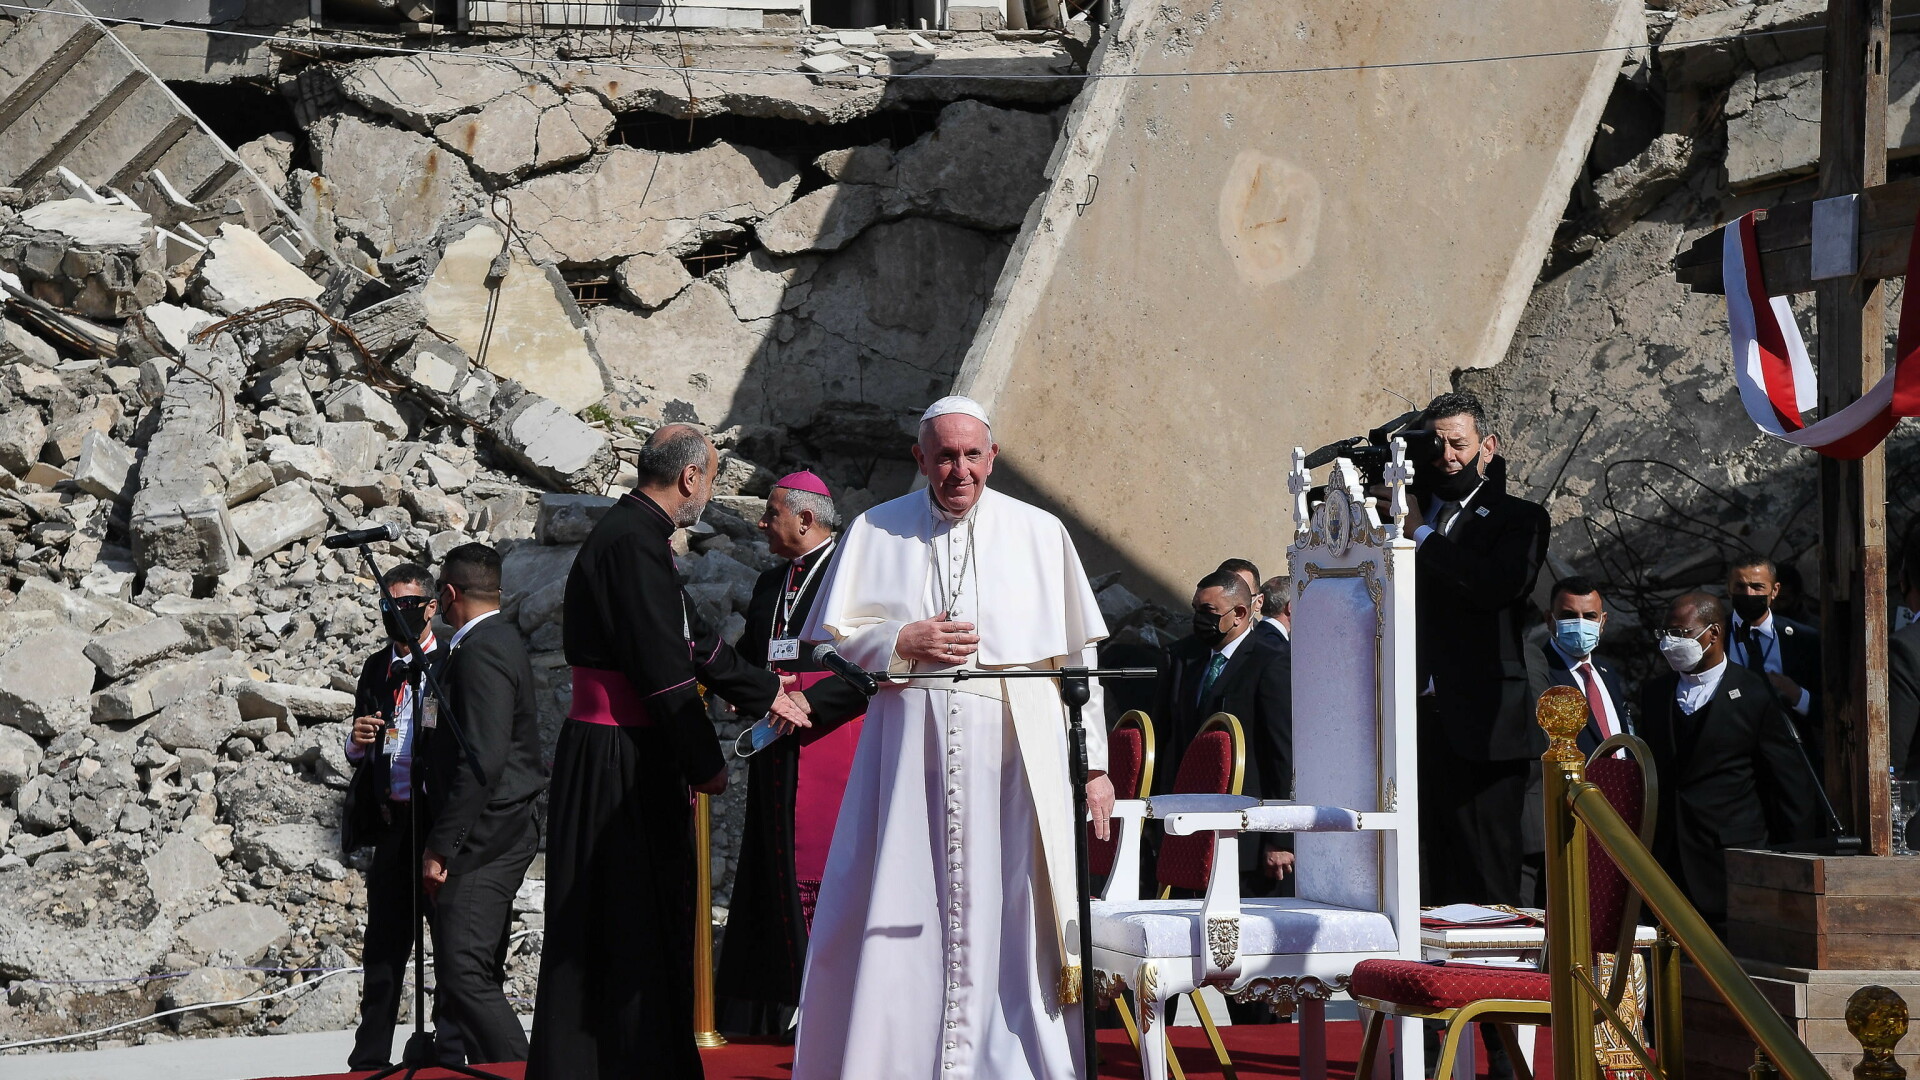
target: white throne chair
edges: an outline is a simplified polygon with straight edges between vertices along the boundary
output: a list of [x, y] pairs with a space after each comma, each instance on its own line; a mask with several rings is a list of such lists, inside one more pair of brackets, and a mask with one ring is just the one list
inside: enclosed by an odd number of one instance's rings
[[[1353, 966], [1368, 958], [1420, 959], [1414, 639], [1414, 544], [1401, 533], [1411, 472], [1397, 439], [1387, 477], [1393, 492], [1386, 522], [1361, 492], [1357, 470], [1346, 458], [1334, 463], [1325, 500], [1308, 508], [1309, 475], [1297, 447], [1289, 480], [1297, 528], [1288, 554], [1293, 586], [1294, 800], [1261, 802], [1238, 796], [1172, 795], [1122, 802], [1114, 815], [1122, 836], [1106, 894], [1092, 904], [1094, 990], [1103, 1005], [1124, 990], [1134, 995], [1144, 1080], [1165, 1080], [1168, 1068], [1164, 1027], [1168, 1001], [1209, 985], [1234, 999], [1301, 1009], [1301, 1080], [1325, 1080], [1325, 1000], [1346, 990]], [[1138, 888], [1139, 832], [1147, 818], [1160, 820], [1169, 835], [1213, 834], [1215, 850], [1209, 887], [1202, 900], [1142, 900]], [[1237, 844], [1242, 832], [1294, 833], [1296, 897], [1241, 898]], [[1396, 1080], [1421, 1080], [1423, 1065], [1418, 1022], [1401, 1021], [1393, 1038]]]

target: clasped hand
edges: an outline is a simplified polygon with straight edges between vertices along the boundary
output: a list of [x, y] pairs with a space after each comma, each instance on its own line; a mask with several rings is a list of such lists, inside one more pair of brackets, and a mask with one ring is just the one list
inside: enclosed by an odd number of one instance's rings
[[953, 621], [949, 612], [943, 612], [935, 617], [903, 626], [896, 637], [895, 651], [901, 658], [946, 666], [961, 664], [977, 650], [980, 639], [973, 623]]

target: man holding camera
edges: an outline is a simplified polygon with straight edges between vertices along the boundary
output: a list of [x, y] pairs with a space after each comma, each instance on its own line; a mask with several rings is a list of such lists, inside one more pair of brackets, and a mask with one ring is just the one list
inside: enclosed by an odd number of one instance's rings
[[1416, 608], [1421, 766], [1422, 901], [1427, 904], [1521, 902], [1522, 837], [1519, 822], [1525, 806], [1529, 761], [1539, 755], [1542, 737], [1530, 712], [1525, 637], [1535, 580], [1545, 559], [1550, 522], [1543, 506], [1506, 493], [1506, 467], [1478, 396], [1457, 391], [1434, 398], [1422, 417], [1433, 438], [1432, 456], [1416, 467], [1415, 494], [1403, 526], [1418, 547]]
[[[410, 674], [418, 656], [436, 673], [444, 657], [430, 625], [436, 609], [430, 572], [415, 563], [402, 563], [387, 571], [384, 580], [394, 605], [387, 611], [390, 633], [399, 642], [371, 655], [363, 666], [356, 689], [356, 716], [345, 752], [356, 768], [344, 805], [342, 840], [347, 853], [371, 845], [375, 853], [366, 874], [367, 920], [362, 957], [364, 971], [360, 1021], [347, 1067], [353, 1072], [388, 1068], [404, 973], [413, 945], [414, 919], [428, 910], [414, 869], [425, 827], [414, 828], [413, 774], [419, 730]], [[436, 1056], [443, 1064], [465, 1061], [457, 1023], [436, 1010]]]

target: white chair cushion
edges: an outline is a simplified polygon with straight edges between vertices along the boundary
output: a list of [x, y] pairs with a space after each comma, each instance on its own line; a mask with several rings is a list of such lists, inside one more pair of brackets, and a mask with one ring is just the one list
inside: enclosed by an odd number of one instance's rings
[[[1397, 941], [1391, 923], [1383, 913], [1344, 908], [1295, 898], [1261, 898], [1242, 900], [1240, 951], [1245, 956], [1281, 955], [1315, 953], [1397, 952]], [[1191, 957], [1195, 952], [1202, 901], [1195, 900], [1094, 901], [1091, 908], [1094, 947], [1146, 958]]]

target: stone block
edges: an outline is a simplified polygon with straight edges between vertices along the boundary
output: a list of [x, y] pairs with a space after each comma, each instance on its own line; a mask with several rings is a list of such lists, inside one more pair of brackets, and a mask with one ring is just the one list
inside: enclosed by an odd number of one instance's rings
[[[794, 254], [810, 251], [834, 251], [843, 248], [868, 227], [880, 219], [885, 211], [886, 192], [874, 185], [830, 184], [798, 199], [770, 215], [756, 227], [756, 235], [765, 249], [776, 254]], [[1039, 190], [1037, 185], [1028, 185], [1035, 194]]]
[[224, 495], [207, 494], [190, 500], [178, 500], [169, 505], [160, 500], [149, 503], [143, 511], [140, 497], [136, 496], [133, 530], [136, 558], [147, 568], [161, 567], [180, 570], [196, 576], [219, 576], [236, 566], [237, 554]]
[[38, 460], [46, 439], [46, 428], [38, 408], [22, 404], [0, 415], [0, 467], [17, 476], [23, 476]]
[[584, 541], [598, 522], [617, 500], [608, 496], [579, 494], [541, 493], [535, 521], [535, 537], [541, 545], [577, 544]]
[[419, 292], [410, 290], [360, 310], [347, 318], [346, 322], [369, 353], [377, 359], [411, 343], [426, 325], [428, 316]]
[[319, 427], [317, 445], [327, 453], [339, 475], [358, 474], [377, 468], [387, 446], [387, 436], [373, 423], [363, 420], [324, 423]]
[[336, 466], [331, 456], [322, 446], [294, 444], [283, 436], [269, 436], [265, 446], [267, 463], [277, 484], [284, 484], [298, 480], [328, 482], [335, 474]]
[[343, 477], [336, 481], [336, 490], [343, 494], [353, 494], [367, 510], [390, 506], [399, 506], [401, 499], [402, 484], [400, 478], [391, 473], [375, 471], [366, 471]]
[[251, 601], [235, 598], [195, 598], [187, 596], [165, 596], [154, 602], [151, 609], [154, 615], [178, 621], [188, 637], [191, 652], [202, 652], [217, 648], [237, 648], [244, 639], [239, 624], [255, 610]]
[[17, 396], [33, 402], [49, 403], [68, 392], [58, 374], [52, 371], [24, 364], [12, 364], [5, 367], [0, 375], [0, 384]]
[[340, 836], [337, 830], [313, 824], [282, 824], [250, 828], [237, 832], [234, 838], [235, 854], [248, 869], [256, 870], [270, 865], [290, 873], [301, 873], [310, 869], [317, 860], [334, 856], [340, 852]]
[[437, 454], [425, 453], [420, 457], [420, 463], [426, 470], [433, 485], [445, 492], [456, 493], [467, 487], [468, 477], [459, 468]]
[[327, 206], [340, 226], [361, 238], [367, 251], [384, 256], [431, 241], [444, 222], [457, 220], [481, 210], [483, 192], [466, 163], [457, 155], [421, 134], [342, 113], [321, 117], [308, 129], [312, 155], [318, 174], [306, 188], [306, 199]]
[[144, 860], [149, 886], [156, 901], [164, 908], [195, 903], [213, 892], [222, 882], [222, 875], [217, 861], [206, 848], [187, 835], [175, 833], [159, 850]]
[[459, 499], [432, 488], [406, 488], [403, 493], [403, 503], [418, 525], [434, 531], [457, 530], [465, 528], [468, 518], [468, 511], [464, 503]]
[[387, 438], [404, 439], [408, 433], [408, 425], [398, 411], [385, 396], [368, 384], [355, 380], [345, 380], [327, 396], [324, 408], [328, 419], [337, 422], [367, 422]]
[[331, 520], [322, 502], [303, 484], [296, 481], [282, 484], [249, 503], [234, 509], [231, 514], [233, 531], [243, 553], [257, 560], [297, 542], [322, 534]]
[[117, 680], [155, 661], [185, 651], [192, 642], [180, 621], [172, 618], [157, 618], [149, 622], [96, 638], [85, 647], [85, 654], [107, 679]]
[[679, 259], [663, 254], [638, 254], [622, 262], [614, 272], [614, 283], [625, 300], [644, 311], [651, 311], [664, 306], [686, 288], [694, 280]]
[[0, 364], [22, 363], [51, 369], [62, 361], [54, 347], [19, 324], [0, 317]]
[[86, 634], [109, 633], [148, 621], [153, 617], [148, 611], [117, 599], [90, 595], [38, 578], [30, 578], [22, 582], [7, 612], [10, 616], [43, 611], [50, 613]]
[[198, 266], [190, 287], [203, 307], [229, 316], [280, 299], [317, 300], [324, 289], [249, 229], [235, 224], [223, 224]]
[[118, 203], [98, 203], [75, 198], [40, 203], [22, 212], [16, 221], [0, 231], [0, 261], [15, 268], [29, 292], [57, 306], [72, 309], [88, 318], [124, 319], [165, 296], [165, 282], [149, 214]]
[[0, 726], [0, 800], [9, 796], [36, 775], [44, 754], [37, 740], [31, 735], [14, 727]]
[[206, 693], [223, 677], [246, 678], [245, 665], [232, 657], [219, 657], [179, 661], [156, 668], [99, 692], [93, 696], [93, 721], [103, 723], [142, 719], [175, 704]]
[[114, 401], [114, 406], [87, 408], [57, 421], [48, 426], [47, 443], [41, 459], [63, 465], [75, 461], [78, 457], [87, 434], [97, 432], [103, 434], [109, 432], [122, 414], [115, 399], [107, 399]]
[[[190, 919], [179, 927], [176, 936], [179, 944], [201, 956], [225, 955], [242, 964], [249, 964], [261, 958], [269, 949], [286, 943], [290, 936], [289, 928], [284, 918], [272, 908], [260, 904], [242, 903], [226, 905]], [[223, 996], [215, 996], [208, 1000], [228, 1000]]]
[[130, 502], [132, 493], [131, 482], [133, 463], [133, 452], [103, 431], [89, 430], [82, 438], [74, 475], [75, 485], [93, 495], [118, 502]]
[[242, 721], [237, 705], [232, 698], [204, 691], [176, 701], [161, 709], [148, 728], [148, 735], [166, 750], [176, 753], [183, 749], [218, 750], [238, 729]]
[[87, 698], [94, 686], [94, 666], [85, 655], [88, 639], [76, 629], [59, 628], [16, 646], [0, 658], [0, 723], [42, 738], [50, 738], [86, 724], [88, 715]]
[[247, 464], [230, 478], [225, 493], [225, 502], [230, 509], [261, 495], [279, 484], [274, 468], [269, 462], [256, 460]]
[[476, 223], [449, 247], [421, 293], [426, 314], [434, 328], [452, 337], [459, 348], [500, 378], [510, 379], [576, 413], [600, 401], [606, 391], [605, 378], [587, 332], [587, 322], [556, 266], [537, 264], [516, 244], [506, 275], [495, 287], [487, 283], [492, 262], [504, 247], [504, 238], [492, 225]]
[[543, 482], [559, 489], [600, 493], [611, 478], [617, 466], [606, 436], [554, 403], [536, 395], [526, 394], [496, 419], [490, 429], [500, 449]]
[[337, 722], [351, 719], [354, 714], [354, 695], [343, 691], [275, 682], [250, 681], [240, 687], [237, 698], [241, 716], [247, 719], [266, 717], [282, 718], [291, 717], [310, 722]]

